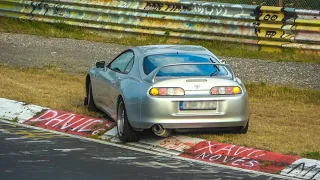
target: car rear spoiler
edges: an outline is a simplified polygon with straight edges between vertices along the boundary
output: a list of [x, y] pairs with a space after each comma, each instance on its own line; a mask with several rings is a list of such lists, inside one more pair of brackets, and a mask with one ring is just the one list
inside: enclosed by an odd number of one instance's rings
[[217, 63], [178, 63], [176, 64], [168, 64], [161, 67], [159, 67], [155, 69], [147, 76], [146, 80], [148, 80], [148, 81], [153, 83], [155, 79], [155, 78], [161, 69], [165, 68], [166, 67], [175, 66], [192, 65], [216, 65], [223, 66], [231, 73], [232, 77], [233, 80], [236, 81], [236, 78], [234, 72], [232, 70], [230, 65], [229, 64]]

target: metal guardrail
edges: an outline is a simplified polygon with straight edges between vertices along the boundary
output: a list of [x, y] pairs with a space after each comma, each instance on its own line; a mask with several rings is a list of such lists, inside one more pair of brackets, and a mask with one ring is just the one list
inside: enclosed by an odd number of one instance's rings
[[253, 5], [270, 6], [285, 7], [289, 8], [308, 9], [320, 9], [320, 5], [319, 0], [204, 0], [207, 1], [211, 1], [225, 3], [223, 2], [234, 4], [249, 4]]
[[132, 33], [139, 33], [168, 36], [172, 37], [235, 42], [257, 45], [264, 47], [276, 47], [293, 48], [313, 50], [320, 50], [320, 11], [266, 6], [245, 5], [207, 2], [180, 0], [111, 0], [107, 1], [103, 0], [55, 0], [39, 1], [35, 0], [31, 1], [23, 0], [0, 0], [0, 16], [11, 17], [53, 23], [63, 23], [71, 25], [108, 30]]
[[260, 40], [257, 44], [262, 45], [277, 46], [291, 48], [295, 48], [316, 50], [320, 50], [320, 11], [288, 8], [284, 8], [267, 6], [263, 6], [260, 8], [261, 14], [259, 18], [259, 22], [257, 25], [257, 34]]

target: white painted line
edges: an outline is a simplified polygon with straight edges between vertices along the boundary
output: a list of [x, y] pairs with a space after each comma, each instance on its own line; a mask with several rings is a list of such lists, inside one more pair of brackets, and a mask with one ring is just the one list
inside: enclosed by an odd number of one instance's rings
[[150, 151], [154, 151], [167, 154], [173, 156], [178, 156], [182, 153], [174, 150], [164, 149], [166, 148], [164, 148], [151, 145], [138, 142], [134, 142], [136, 143], [126, 143], [126, 145], [129, 145], [133, 147], [142, 148]]
[[5, 140], [22, 140], [27, 138], [16, 137], [14, 138], [5, 138]]
[[3, 98], [0, 98], [0, 118], [7, 119], [5, 120], [17, 121], [20, 123], [22, 123], [29, 119], [33, 117], [38, 113], [47, 108], [45, 108], [38, 106], [21, 102], [11, 100]]
[[11, 152], [7, 154], [0, 154], [2, 156], [12, 156], [10, 155], [15, 156], [20, 156], [20, 154], [13, 152]]
[[20, 153], [25, 154], [32, 154], [33, 153], [38, 154], [42, 152], [48, 152], [48, 150], [34, 150], [30, 151], [19, 151]]
[[29, 163], [42, 162], [49, 162], [49, 160], [18, 160], [18, 162]]
[[58, 151], [65, 152], [78, 151], [87, 150], [84, 148], [74, 148], [70, 149], [54, 149], [52, 150]]
[[112, 161], [127, 160], [134, 160], [138, 158], [136, 157], [118, 157], [112, 158], [98, 157], [92, 157], [92, 159], [104, 160], [108, 161]]
[[160, 167], [166, 167], [174, 169], [177, 169], [185, 167], [190, 167], [186, 165], [177, 165], [179, 164], [174, 165], [170, 165], [166, 163], [154, 162], [150, 162], [150, 164]]
[[296, 161], [281, 172], [281, 174], [287, 176], [296, 177], [304, 179], [320, 180], [320, 161], [318, 160], [308, 159], [304, 158]]
[[25, 143], [47, 143], [54, 144], [54, 142], [47, 140], [33, 140], [31, 141], [25, 141]]
[[130, 163], [126, 163], [130, 165], [135, 165], [143, 167], [151, 167], [156, 169], [167, 168], [177, 169], [185, 167], [190, 167], [186, 165], [170, 165], [166, 163], [154, 162], [128, 162]]
[[88, 141], [97, 143], [111, 146], [130, 150], [145, 153], [151, 154], [159, 156], [168, 157], [175, 159], [182, 160], [195, 163], [204, 164], [210, 166], [224, 168], [230, 169], [238, 171], [257, 174], [264, 175], [271, 177], [278, 178], [299, 180], [296, 178], [290, 177], [290, 178], [280, 175], [271, 174], [262, 172], [244, 169], [239, 168], [220, 164], [216, 164], [208, 162], [200, 161], [193, 159], [186, 158], [169, 154], [165, 153], [147, 150], [130, 146], [124, 144], [112, 143], [100, 140], [93, 139], [74, 135], [68, 134], [61, 132], [44, 129], [24, 124], [19, 124], [4, 120], [0, 120], [0, 122], [11, 124], [15, 124], [15, 125], [27, 128], [41, 130], [46, 132], [50, 132], [56, 134], [67, 136], [74, 138]]

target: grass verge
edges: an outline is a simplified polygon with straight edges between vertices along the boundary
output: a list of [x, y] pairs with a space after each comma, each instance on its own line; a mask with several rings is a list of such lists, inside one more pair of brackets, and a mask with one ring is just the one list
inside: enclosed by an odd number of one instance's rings
[[259, 51], [257, 46], [248, 45], [219, 41], [209, 41], [177, 39], [162, 36], [146, 35], [136, 35], [125, 33], [121, 33], [102, 31], [78, 27], [62, 24], [52, 24], [40, 22], [0, 17], [0, 32], [21, 33], [39, 35], [49, 37], [71, 38], [75, 39], [122, 44], [132, 46], [138, 45], [157, 44], [188, 44], [201, 45], [207, 48], [219, 56], [237, 57], [242, 58], [261, 59], [279, 61], [305, 62], [312, 63], [320, 63], [319, 54], [308, 53], [308, 54], [301, 53], [297, 50], [293, 49], [284, 49], [282, 53], [276, 52], [267, 52]]
[[[262, 84], [247, 84], [250, 100], [250, 120], [251, 122], [248, 134], [244, 135], [226, 134], [193, 134], [193, 136], [210, 140], [258, 148], [283, 153], [303, 156], [316, 159], [320, 159], [320, 138], [319, 134], [320, 126], [320, 90], [300, 89], [282, 86], [271, 86]], [[68, 74], [55, 67], [31, 68], [13, 67], [4, 65], [0, 65], [1, 70], [0, 77], [1, 84], [0, 93], [0, 97], [28, 102], [34, 104], [51, 108], [74, 112], [97, 117], [103, 115], [97, 112], [88, 112], [83, 105], [83, 99], [85, 92], [84, 83], [85, 75], [81, 74]]]
[[48, 107], [53, 109], [64, 110], [91, 116], [100, 117], [103, 115], [98, 112], [90, 112], [83, 106], [83, 100], [85, 93], [84, 85], [85, 79], [85, 75], [66, 74], [59, 68], [52, 66], [45, 66], [42, 68], [28, 68], [12, 67], [5, 65], [0, 65], [1, 72], [0, 75], [1, 86], [0, 91], [0, 97], [7, 98], [39, 105], [44, 107]]

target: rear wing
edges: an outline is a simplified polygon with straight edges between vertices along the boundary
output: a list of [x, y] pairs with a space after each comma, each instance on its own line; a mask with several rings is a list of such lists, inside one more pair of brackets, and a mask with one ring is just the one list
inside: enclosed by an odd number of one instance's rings
[[155, 78], [161, 69], [165, 68], [166, 67], [175, 66], [192, 65], [217, 65], [225, 67], [231, 74], [233, 80], [236, 81], [236, 78], [234, 72], [232, 70], [230, 65], [229, 64], [217, 63], [178, 63], [176, 64], [168, 64], [161, 67], [159, 67], [155, 69], [147, 76], [146, 80], [147, 80], [153, 83], [155, 79]]

